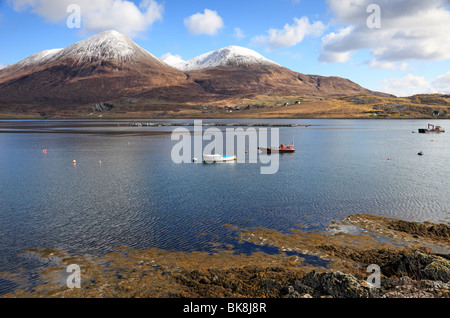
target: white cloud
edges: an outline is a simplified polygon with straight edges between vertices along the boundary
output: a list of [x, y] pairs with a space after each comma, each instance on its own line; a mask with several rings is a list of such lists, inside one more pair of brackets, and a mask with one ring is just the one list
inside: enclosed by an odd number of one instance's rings
[[384, 81], [385, 85], [384, 92], [392, 94], [400, 97], [409, 96], [417, 94], [437, 93], [437, 92], [433, 85], [423, 77], [410, 74], [402, 78], [392, 78]]
[[174, 58], [182, 60], [182, 57], [180, 55], [176, 54], [175, 55], [169, 52], [161, 56], [162, 61], [163, 60], [169, 58]]
[[9, 5], [15, 10], [20, 12], [25, 10], [29, 10], [34, 13], [42, 17], [49, 23], [60, 23], [65, 22], [70, 13], [66, 13], [68, 5], [76, 3], [81, 8], [81, 22], [82, 30], [86, 32], [98, 32], [112, 29], [125, 34], [131, 37], [135, 37], [139, 33], [147, 30], [154, 23], [159, 20], [162, 20], [163, 6], [154, 0], [142, 0], [138, 6], [132, 1], [122, 0], [75, 0], [7, 0]]
[[404, 62], [399, 63], [389, 62], [379, 61], [375, 59], [373, 59], [369, 61], [369, 64], [371, 68], [380, 69], [387, 69], [397, 71], [404, 71], [408, 68], [408, 64]]
[[[447, 37], [450, 32], [450, 13], [449, 8], [450, 4], [449, 0], [411, 0], [405, 1], [377, 0], [381, 10], [381, 28], [372, 29], [368, 27], [367, 20], [372, 13], [367, 11], [368, 6], [373, 3], [373, 0], [327, 0], [330, 10], [335, 16], [334, 25], [341, 26], [340, 30], [326, 35], [322, 40], [322, 48], [319, 60], [326, 63], [345, 62], [351, 57], [352, 53], [360, 50], [369, 49], [373, 58], [372, 66], [380, 66], [384, 63], [405, 62], [411, 60], [441, 60], [450, 58], [450, 42]], [[383, 64], [392, 67], [393, 64]]]
[[440, 76], [439, 76], [432, 82], [433, 86], [437, 92], [444, 94], [450, 94], [450, 71], [445, 74]]
[[351, 26], [341, 30], [338, 34], [332, 32], [322, 38], [322, 47], [326, 47], [328, 49], [322, 51], [319, 57], [319, 61], [327, 63], [342, 63], [346, 62], [350, 59], [351, 55], [351, 51], [348, 51], [346, 45], [342, 45], [345, 38], [351, 33], [353, 28]]
[[210, 10], [205, 8], [204, 13], [197, 13], [189, 17], [184, 20], [184, 24], [190, 33], [194, 35], [198, 35], [202, 34], [213, 35], [217, 34], [218, 31], [224, 27], [224, 23], [222, 18], [218, 15], [217, 11]]
[[235, 28], [234, 29], [234, 37], [239, 40], [241, 40], [246, 37], [246, 36], [243, 30], [238, 27], [237, 27]]
[[398, 96], [410, 96], [416, 94], [450, 94], [450, 71], [445, 74], [438, 76], [434, 79], [430, 81], [425, 78], [421, 76], [417, 76], [410, 74], [402, 78], [392, 78], [382, 82], [386, 85], [382, 91]]
[[270, 29], [267, 31], [267, 35], [262, 35], [256, 36], [252, 39], [252, 43], [258, 45], [263, 45], [270, 49], [276, 49], [289, 47], [294, 46], [303, 41], [306, 36], [320, 36], [324, 32], [326, 28], [324, 24], [319, 21], [311, 24], [307, 16], [300, 18], [294, 18], [294, 22], [292, 25], [286, 24], [283, 29]]
[[170, 52], [165, 54], [159, 58], [166, 63], [170, 65], [172, 65], [180, 63], [185, 63], [185, 62], [180, 55], [176, 55], [172, 54]]
[[410, 74], [403, 78], [397, 79], [391, 79], [390, 82], [390, 86], [394, 88], [415, 88], [419, 87], [426, 88], [430, 88], [431, 84], [423, 77], [417, 76]]
[[0, 64], [0, 70], [6, 67], [6, 65], [2, 64]]

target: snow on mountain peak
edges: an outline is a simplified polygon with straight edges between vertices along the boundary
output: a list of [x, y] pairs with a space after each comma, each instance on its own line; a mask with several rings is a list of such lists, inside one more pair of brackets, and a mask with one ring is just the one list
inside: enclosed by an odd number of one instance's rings
[[256, 65], [278, 65], [278, 64], [264, 57], [260, 54], [250, 49], [237, 46], [229, 46], [218, 50], [206, 53], [192, 59], [182, 64], [176, 64], [172, 66], [184, 71], [190, 71], [210, 68], [219, 67], [243, 66]]
[[47, 50], [34, 54], [27, 58], [14, 64], [12, 64], [4, 68], [3, 70], [9, 70], [14, 72], [18, 72], [25, 68], [31, 67], [35, 67], [46, 64], [48, 62], [52, 60], [62, 49], [54, 49], [50, 50]]
[[161, 59], [163, 62], [172, 67], [181, 70], [183, 70], [184, 64], [187, 62], [177, 55], [173, 55], [169, 53], [166, 53]]
[[63, 49], [52, 49], [50, 50], [46, 50], [33, 55], [30, 58], [30, 60], [35, 62], [36, 63], [43, 63], [51, 59], [53, 59], [51, 58], [62, 50]]
[[86, 39], [80, 41], [60, 51], [57, 57], [69, 57], [79, 61], [87, 61], [89, 62], [96, 59], [103, 60], [117, 60], [121, 62], [132, 60], [141, 55], [149, 55], [157, 60], [154, 56], [139, 46], [126, 36], [114, 30], [110, 30], [99, 33]]
[[279, 65], [256, 52], [247, 48], [236, 46], [230, 46], [214, 51], [203, 54], [187, 61], [182, 60], [179, 56], [167, 54], [160, 59], [157, 58], [147, 51], [139, 46], [128, 37], [114, 30], [102, 32], [80, 41], [63, 49], [56, 49], [39, 52], [15, 64], [9, 66], [4, 69], [10, 69], [19, 70], [23, 68], [40, 66], [51, 62], [60, 61], [66, 63], [65, 59], [72, 59], [76, 64], [81, 63], [91, 63], [96, 61], [113, 60], [120, 63], [137, 60], [140, 56], [146, 58], [151, 57], [163, 65], [168, 65], [176, 69], [183, 71], [189, 71], [219, 67], [246, 67], [250, 65]]

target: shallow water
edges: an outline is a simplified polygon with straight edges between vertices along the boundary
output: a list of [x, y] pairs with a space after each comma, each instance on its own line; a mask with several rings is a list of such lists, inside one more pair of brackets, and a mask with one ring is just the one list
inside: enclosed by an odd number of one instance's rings
[[[297, 153], [281, 155], [279, 171], [273, 175], [260, 175], [261, 164], [175, 164], [171, 159], [171, 149], [178, 141], [172, 141], [170, 134], [175, 127], [128, 127], [128, 121], [107, 122], [77, 121], [58, 122], [50, 121], [0, 121], [0, 272], [13, 272], [38, 266], [19, 253], [26, 248], [60, 248], [71, 253], [101, 255], [121, 246], [142, 249], [157, 247], [172, 250], [210, 250], [213, 243], [235, 244], [235, 234], [223, 226], [228, 223], [243, 229], [258, 226], [287, 231], [300, 223], [310, 229], [323, 228], [332, 221], [356, 213], [367, 213], [418, 221], [448, 221], [450, 209], [449, 180], [450, 133], [427, 135], [412, 132], [427, 125], [427, 120], [203, 120], [204, 123], [225, 123], [284, 124], [313, 125], [309, 127], [280, 127], [280, 143], [289, 144], [295, 142]], [[16, 286], [10, 280], [0, 279], [0, 294]], [[434, 121], [450, 131], [450, 120]], [[194, 123], [188, 120], [160, 122], [166, 123]], [[423, 150], [424, 156], [416, 155]]]

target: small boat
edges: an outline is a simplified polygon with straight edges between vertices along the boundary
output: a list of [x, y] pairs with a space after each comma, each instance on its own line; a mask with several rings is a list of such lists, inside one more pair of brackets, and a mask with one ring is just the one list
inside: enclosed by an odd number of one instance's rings
[[431, 124], [429, 124], [427, 129], [424, 128], [420, 129], [419, 128], [419, 133], [444, 133], [445, 131], [445, 129], [444, 128], [440, 126], [436, 126]]
[[215, 154], [213, 155], [203, 155], [203, 162], [208, 163], [228, 163], [235, 162], [237, 159], [236, 155], [229, 155]]
[[259, 150], [263, 151], [261, 152], [272, 153], [293, 153], [295, 152], [294, 143], [291, 144], [293, 145], [286, 146], [282, 144], [281, 143], [280, 147], [272, 147], [268, 148], [264, 147], [259, 147]]

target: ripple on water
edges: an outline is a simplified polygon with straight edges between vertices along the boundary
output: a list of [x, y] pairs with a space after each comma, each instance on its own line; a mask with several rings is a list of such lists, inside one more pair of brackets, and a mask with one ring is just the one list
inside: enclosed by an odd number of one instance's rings
[[[170, 140], [170, 135], [149, 135], [145, 136], [61, 133], [55, 134], [27, 133], [6, 133], [1, 135], [0, 152], [0, 194], [0, 240], [6, 248], [0, 251], [0, 272], [17, 271], [26, 260], [16, 255], [26, 248], [57, 248], [82, 254], [105, 254], [122, 245], [138, 249], [158, 247], [170, 250], [201, 250], [211, 248], [211, 243], [234, 243], [233, 238], [223, 226], [229, 224], [240, 228], [263, 227], [287, 232], [301, 222], [307, 229], [325, 227], [331, 222], [351, 214], [370, 213], [416, 221], [440, 221], [449, 217], [450, 197], [447, 192], [450, 187], [448, 158], [450, 154], [450, 139], [447, 134], [433, 137], [411, 134], [412, 130], [428, 125], [426, 121], [318, 121], [315, 127], [280, 128], [280, 143], [294, 142], [299, 150], [295, 155], [281, 156], [279, 170], [275, 175], [260, 175], [261, 163], [211, 165], [195, 164], [174, 164], [171, 158], [171, 148], [178, 142]], [[424, 151], [425, 156], [417, 156], [417, 151]], [[42, 149], [48, 149], [47, 155], [42, 153]], [[7, 281], [0, 284], [11, 286]], [[295, 123], [305, 124], [301, 119]], [[78, 165], [71, 164], [75, 158]], [[116, 128], [107, 126], [108, 131]]]

